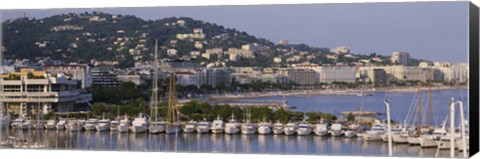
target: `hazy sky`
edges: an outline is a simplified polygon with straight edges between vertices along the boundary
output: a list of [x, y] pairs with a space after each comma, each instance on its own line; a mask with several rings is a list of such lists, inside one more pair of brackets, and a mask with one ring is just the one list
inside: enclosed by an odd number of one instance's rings
[[130, 8], [77, 9], [35, 10], [13, 10], [3, 11], [3, 20], [20, 17], [25, 12], [27, 16], [41, 18], [57, 14], [72, 12], [76, 13], [98, 11], [109, 13], [134, 15], [141, 18], [154, 20], [174, 16], [178, 17], [185, 16], [214, 23], [246, 32], [254, 36], [268, 39], [275, 43], [280, 39], [288, 39], [290, 43], [304, 43], [312, 46], [332, 48], [341, 45], [350, 46], [351, 52], [359, 54], [368, 54], [374, 52], [381, 54], [389, 55], [394, 51], [405, 51], [410, 53], [412, 57], [437, 61], [462, 62], [468, 62], [468, 2], [409, 2], [405, 3], [359, 3], [353, 4], [271, 5], [249, 6], [210, 6], [188, 7], [164, 7]]

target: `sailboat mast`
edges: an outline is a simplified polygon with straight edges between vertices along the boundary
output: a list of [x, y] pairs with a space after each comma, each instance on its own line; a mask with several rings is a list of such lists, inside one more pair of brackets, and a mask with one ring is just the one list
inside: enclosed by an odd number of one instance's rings
[[432, 103], [433, 105], [432, 100], [432, 81], [433, 71], [430, 67], [429, 74], [429, 87], [428, 104], [428, 111], [427, 118], [428, 126], [429, 130], [431, 128], [432, 114], [433, 108]]
[[418, 122], [417, 120], [417, 135], [420, 135], [421, 131], [422, 115], [421, 116], [422, 112], [422, 100], [421, 102], [422, 94], [421, 90], [422, 86], [421, 81], [419, 81], [418, 96], [418, 102], [417, 111], [418, 115], [417, 118]]
[[154, 71], [152, 83], [153, 88], [152, 91], [151, 109], [151, 113], [150, 114], [152, 120], [152, 117], [154, 121], [157, 121], [158, 117], [158, 42], [159, 41], [155, 40], [155, 49], [153, 66]]
[[175, 83], [176, 85], [175, 78], [175, 73], [173, 72], [172, 71], [170, 75], [169, 88], [169, 92], [168, 109], [168, 121], [170, 126], [174, 126], [173, 125], [175, 121], [176, 115], [176, 88]]

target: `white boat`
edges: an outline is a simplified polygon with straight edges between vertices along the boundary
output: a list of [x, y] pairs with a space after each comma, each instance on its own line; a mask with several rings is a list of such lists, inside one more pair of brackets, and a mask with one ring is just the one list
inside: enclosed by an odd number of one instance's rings
[[188, 133], [192, 133], [196, 131], [197, 122], [192, 120], [190, 121], [186, 124], [185, 125], [183, 129], [183, 132]]
[[315, 126], [314, 133], [319, 136], [324, 136], [328, 135], [328, 129], [326, 124], [320, 123], [322, 124], [316, 124]]
[[46, 129], [49, 130], [57, 128], [56, 127], [57, 121], [53, 119], [49, 120], [48, 120], [45, 126]]
[[98, 131], [106, 131], [110, 128], [109, 127], [111, 121], [108, 119], [102, 119], [101, 121], [100, 119], [98, 123], [95, 127], [95, 129]]
[[225, 125], [223, 121], [223, 119], [222, 121], [218, 115], [216, 119], [216, 120], [213, 121], [210, 129], [212, 132], [212, 133], [216, 134], [223, 133]]
[[282, 123], [278, 122], [276, 123], [272, 126], [273, 132], [275, 135], [283, 134], [284, 132], [284, 125]]
[[36, 120], [33, 125], [34, 129], [44, 129], [46, 124], [46, 121], [42, 120]]
[[59, 130], [65, 130], [68, 123], [69, 122], [65, 119], [60, 119], [56, 126], [56, 129]]
[[284, 134], [287, 135], [292, 135], [296, 133], [297, 125], [296, 123], [290, 122], [286, 124], [284, 128]]
[[110, 131], [118, 131], [118, 127], [120, 123], [120, 121], [118, 120], [112, 120], [110, 123], [109, 127]]
[[25, 120], [22, 124], [21, 122], [20, 129], [24, 130], [28, 130], [31, 129], [32, 125], [32, 124], [31, 120]]
[[406, 132], [402, 132], [397, 134], [392, 134], [392, 141], [396, 144], [407, 144], [408, 142], [407, 137], [408, 139], [408, 134]]
[[302, 122], [300, 122], [298, 126], [296, 131], [297, 135], [302, 136], [306, 135], [310, 135], [312, 132], [312, 126], [311, 128], [310, 124], [306, 123], [305, 120]]
[[240, 129], [241, 123], [237, 122], [234, 117], [234, 113], [233, 115], [232, 113], [231, 118], [225, 125], [225, 133], [228, 134], [235, 134], [240, 132]]
[[438, 146], [436, 142], [435, 141], [435, 136], [427, 134], [424, 134], [419, 137], [418, 138], [419, 143], [422, 149], [423, 148], [433, 148]]
[[204, 119], [204, 120], [198, 123], [196, 128], [196, 132], [200, 134], [204, 133], [208, 133], [210, 130], [210, 123]]
[[97, 120], [99, 119], [93, 118], [92, 119], [88, 119], [85, 124], [84, 129], [87, 131], [93, 131], [97, 128], [95, 128], [99, 121]]
[[72, 131], [70, 132], [75, 132], [80, 131], [82, 127], [80, 123], [78, 122], [80, 121], [70, 121], [67, 126], [67, 130]]
[[165, 121], [152, 121], [151, 120], [150, 125], [148, 129], [151, 134], [156, 134], [161, 133], [166, 131], [167, 122]]
[[367, 141], [382, 141], [382, 134], [383, 136], [386, 132], [386, 126], [382, 124], [376, 123], [377, 124], [373, 124], [370, 130], [366, 131], [363, 135], [364, 140]]
[[343, 135], [344, 134], [343, 125], [338, 123], [335, 123], [331, 125], [330, 131], [330, 135], [333, 137], [338, 137]]
[[167, 126], [165, 130], [165, 133], [168, 134], [175, 134], [181, 132], [182, 128], [181, 130], [181, 124], [177, 122], [174, 123], [170, 126], [169, 127], [167, 123]]
[[131, 122], [125, 115], [125, 118], [121, 120], [120, 121], [120, 122], [117, 129], [119, 133], [120, 132], [122, 133], [124, 132], [128, 132], [129, 128], [131, 124]]
[[408, 144], [413, 145], [420, 145], [420, 142], [418, 138], [419, 138], [419, 137], [412, 135], [411, 135], [407, 137], [407, 140]]
[[258, 130], [257, 130], [259, 134], [264, 135], [270, 134], [272, 132], [271, 123], [263, 121], [264, 122], [260, 122], [258, 125]]
[[134, 133], [144, 133], [147, 129], [148, 125], [148, 121], [146, 117], [142, 116], [141, 112], [138, 117], [133, 120], [132, 125], [130, 128], [130, 130]]
[[26, 120], [26, 119], [22, 117], [18, 117], [20, 118], [16, 118], [11, 124], [11, 127], [15, 129], [21, 129], [22, 125], [22, 122], [23, 124]]
[[351, 138], [356, 136], [357, 135], [356, 131], [352, 130], [345, 130], [344, 132], [344, 136], [348, 138]]

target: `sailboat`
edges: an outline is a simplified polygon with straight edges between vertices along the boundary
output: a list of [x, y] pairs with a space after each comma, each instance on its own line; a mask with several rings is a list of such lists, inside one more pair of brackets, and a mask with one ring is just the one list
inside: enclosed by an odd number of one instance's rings
[[236, 121], [234, 114], [233, 112], [230, 119], [225, 125], [225, 133], [228, 134], [235, 134], [239, 132], [240, 132], [241, 123], [240, 125], [240, 123]]
[[[437, 147], [437, 145], [435, 141], [435, 135], [433, 134], [422, 134], [419, 138], [418, 136], [419, 143], [422, 148], [432, 148]], [[432, 107], [432, 85], [432, 80], [433, 72], [430, 68], [429, 75], [429, 91], [428, 98], [429, 96], [428, 105], [428, 113], [427, 117], [428, 127], [426, 128], [431, 129], [431, 123]], [[430, 130], [426, 130], [428, 131]]]
[[251, 114], [250, 109], [247, 108], [246, 111], [246, 118], [245, 122], [241, 125], [241, 133], [247, 135], [255, 134], [257, 129], [256, 129], [255, 125], [251, 122]]
[[179, 124], [178, 117], [178, 113], [176, 97], [176, 76], [174, 71], [172, 71], [170, 75], [169, 88], [168, 111], [167, 118], [168, 124], [167, 122], [167, 127], [164, 131], [168, 134], [175, 134], [181, 131], [180, 122]]
[[165, 131], [165, 124], [158, 121], [158, 104], [159, 106], [158, 97], [158, 43], [156, 39], [155, 42], [155, 50], [153, 66], [154, 64], [154, 71], [152, 85], [153, 87], [152, 92], [150, 110], [150, 120], [149, 132], [153, 134], [157, 134]]

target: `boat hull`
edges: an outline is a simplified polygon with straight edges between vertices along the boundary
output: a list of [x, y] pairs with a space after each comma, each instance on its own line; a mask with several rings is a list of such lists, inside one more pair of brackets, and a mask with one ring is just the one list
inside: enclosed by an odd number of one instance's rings
[[413, 145], [420, 145], [420, 141], [419, 141], [418, 137], [407, 137], [408, 144]]
[[275, 128], [274, 127], [273, 132], [275, 135], [279, 135], [284, 133], [284, 129], [282, 128]]
[[224, 132], [224, 129], [222, 128], [212, 128], [211, 131], [213, 134], [220, 134]]
[[293, 135], [297, 132], [293, 129], [284, 129], [284, 134], [288, 136], [291, 135]]
[[302, 136], [309, 135], [313, 132], [312, 131], [311, 129], [297, 129], [297, 132], [296, 130], [297, 135]]
[[328, 131], [326, 130], [318, 130], [314, 131], [315, 135], [320, 136], [327, 136], [328, 135]]
[[352, 131], [345, 131], [344, 134], [345, 137], [350, 138], [351, 138], [356, 136], [356, 132]]
[[147, 127], [145, 126], [132, 126], [131, 129], [132, 132], [135, 133], [144, 133], [147, 129]]
[[122, 133], [127, 132], [128, 132], [128, 126], [118, 126], [117, 131]]
[[262, 127], [264, 126], [258, 128], [258, 133], [262, 135], [267, 135], [271, 133], [273, 131], [268, 127]]
[[206, 128], [198, 128], [197, 127], [196, 132], [200, 134], [209, 133], [210, 129]]

